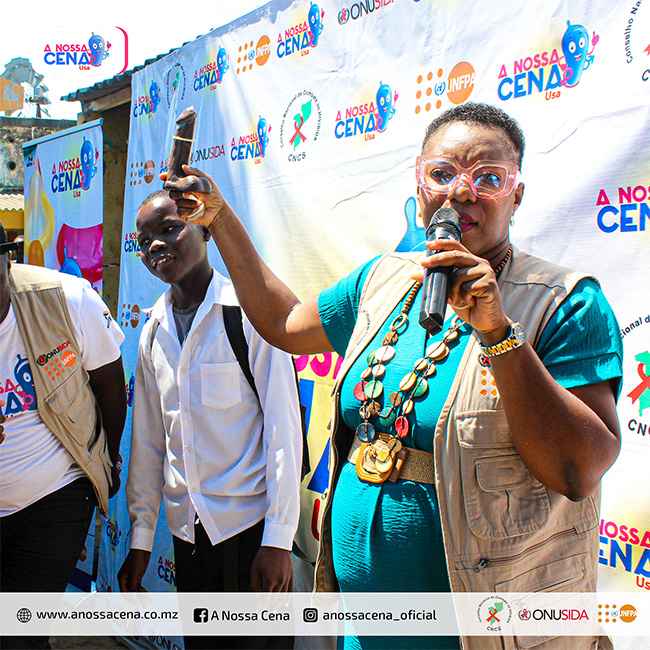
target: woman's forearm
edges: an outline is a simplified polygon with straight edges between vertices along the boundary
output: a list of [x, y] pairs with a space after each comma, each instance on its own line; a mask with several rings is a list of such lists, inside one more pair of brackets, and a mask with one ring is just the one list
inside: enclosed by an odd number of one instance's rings
[[[240, 303], [257, 332], [272, 345], [293, 354], [313, 354], [332, 350], [320, 320], [317, 295], [302, 304], [297, 297], [269, 268], [261, 258], [242, 223], [224, 197], [213, 179], [200, 170], [184, 165], [183, 172], [188, 175], [176, 183], [181, 189], [170, 192], [170, 197], [176, 202], [178, 215], [183, 219], [206, 227], [217, 245], [235, 288]], [[208, 179], [211, 187], [211, 193], [201, 194], [183, 190], [183, 184], [190, 186], [198, 178]], [[167, 173], [163, 172], [160, 177], [164, 182], [167, 178]]]
[[292, 354], [310, 354], [332, 350], [320, 321], [316, 296], [302, 304], [297, 297], [269, 268], [258, 253], [242, 223], [226, 202], [222, 209], [209, 224], [208, 228], [220, 252], [234, 285], [241, 305], [256, 330], [271, 344]]

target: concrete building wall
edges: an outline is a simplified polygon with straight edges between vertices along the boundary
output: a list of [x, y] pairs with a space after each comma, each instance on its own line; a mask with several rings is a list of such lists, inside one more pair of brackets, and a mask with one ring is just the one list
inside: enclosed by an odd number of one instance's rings
[[76, 122], [72, 120], [56, 120], [32, 118], [22, 118], [0, 117], [0, 192], [13, 192], [24, 193], [24, 170], [22, 144], [26, 142], [43, 137], [62, 130], [75, 126]]

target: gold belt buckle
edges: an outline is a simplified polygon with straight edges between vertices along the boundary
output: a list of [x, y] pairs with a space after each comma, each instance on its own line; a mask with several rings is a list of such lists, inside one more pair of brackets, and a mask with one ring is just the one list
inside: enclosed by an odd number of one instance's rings
[[396, 438], [387, 434], [379, 434], [378, 439], [370, 443], [364, 442], [359, 449], [355, 465], [357, 474], [360, 479], [368, 482], [377, 484], [385, 482], [389, 477], [393, 471], [397, 455], [402, 449], [402, 443]]

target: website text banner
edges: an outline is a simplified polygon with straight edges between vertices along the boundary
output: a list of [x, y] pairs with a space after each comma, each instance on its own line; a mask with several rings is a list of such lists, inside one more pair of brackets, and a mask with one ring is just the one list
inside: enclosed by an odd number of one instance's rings
[[344, 634], [395, 636], [573, 636], [611, 634], [626, 636], [650, 635], [650, 594], [510, 593], [501, 594], [387, 593], [323, 594], [304, 593], [282, 594], [228, 593], [70, 594], [3, 594], [1, 618], [3, 633], [11, 635], [101, 636], [106, 635], [142, 636], [155, 635], [217, 636], [226, 635], [261, 635], [335, 636]]

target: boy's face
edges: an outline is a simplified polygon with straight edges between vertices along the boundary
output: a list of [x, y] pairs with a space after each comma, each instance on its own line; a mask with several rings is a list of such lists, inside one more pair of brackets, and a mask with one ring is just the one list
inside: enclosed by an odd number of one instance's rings
[[169, 284], [176, 284], [186, 278], [207, 261], [206, 230], [199, 225], [187, 223], [178, 217], [175, 203], [168, 197], [161, 197], [139, 209], [136, 219], [137, 236], [141, 251], [140, 255], [143, 262], [152, 274]]

